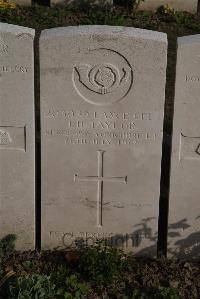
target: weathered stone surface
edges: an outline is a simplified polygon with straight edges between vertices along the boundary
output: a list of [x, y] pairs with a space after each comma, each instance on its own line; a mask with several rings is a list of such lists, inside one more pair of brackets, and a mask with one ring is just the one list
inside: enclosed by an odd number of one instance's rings
[[196, 13], [197, 11], [198, 0], [145, 0], [143, 3], [141, 0], [141, 3], [139, 7], [139, 9], [144, 10], [155, 10], [162, 5], [164, 5], [168, 4], [173, 8], [176, 10], [192, 12], [192, 13]]
[[33, 50], [34, 30], [22, 27], [0, 23], [0, 238], [10, 234], [16, 234], [18, 239], [17, 242], [17, 249], [34, 249], [34, 223], [35, 215], [34, 210], [35, 202], [34, 189], [35, 191], [34, 156], [34, 82], [33, 59]]
[[109, 239], [112, 244], [142, 255], [155, 255], [156, 249], [158, 212], [159, 208], [159, 191], [165, 80], [167, 49], [167, 42], [166, 35], [162, 33], [132, 28], [101, 26], [81, 26], [46, 30], [42, 32], [40, 43], [41, 71], [41, 110], [42, 132], [42, 249], [58, 248], [62, 249], [77, 244], [86, 243], [91, 244], [97, 239]]
[[200, 207], [199, 203], [200, 187], [199, 181], [200, 171], [200, 104], [199, 100], [200, 88], [200, 35], [184, 37], [178, 39], [178, 59], [177, 64], [176, 87], [175, 104], [174, 117], [173, 142], [171, 162], [171, 184], [170, 199], [169, 222], [169, 233], [168, 237], [169, 247], [169, 256], [194, 258], [200, 257]]

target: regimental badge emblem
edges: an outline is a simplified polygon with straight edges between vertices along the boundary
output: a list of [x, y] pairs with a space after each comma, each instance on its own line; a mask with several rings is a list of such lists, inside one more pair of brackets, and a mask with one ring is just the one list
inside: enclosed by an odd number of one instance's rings
[[133, 82], [133, 72], [131, 66], [125, 57], [115, 51], [108, 49], [101, 48], [101, 49], [90, 50], [86, 56], [85, 54], [85, 61], [81, 61], [80, 63], [75, 65], [73, 71], [73, 80], [74, 86], [79, 95], [86, 101], [92, 104], [100, 106], [104, 106], [111, 105], [124, 99], [130, 90]]

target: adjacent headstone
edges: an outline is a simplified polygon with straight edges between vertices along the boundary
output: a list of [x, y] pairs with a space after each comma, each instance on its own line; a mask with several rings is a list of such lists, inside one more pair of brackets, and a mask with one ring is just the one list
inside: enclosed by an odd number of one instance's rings
[[97, 26], [82, 26], [46, 30], [42, 32], [40, 42], [41, 74], [41, 103], [42, 143], [42, 249], [64, 249], [70, 246], [94, 244], [98, 239], [106, 241], [110, 244], [143, 255], [156, 255], [156, 249], [158, 217], [161, 155], [166, 66], [167, 56], [167, 39], [165, 34], [146, 30], [121, 27]]
[[169, 6], [179, 11], [187, 11], [192, 13], [196, 13], [197, 12], [198, 0], [144, 0], [146, 1], [141, 1], [139, 8], [141, 10], [155, 10], [161, 6], [164, 5], [169, 4]]
[[182, 37], [178, 39], [178, 59], [177, 64], [176, 89], [174, 115], [173, 144], [171, 162], [171, 180], [169, 220], [168, 247], [169, 256], [181, 258], [200, 258], [200, 204], [199, 200], [200, 192], [200, 185], [199, 181], [200, 173], [200, 95], [200, 35], [193, 35], [195, 36]]
[[16, 248], [21, 250], [34, 249], [35, 213], [34, 209], [35, 203], [35, 198], [34, 193], [35, 188], [34, 159], [35, 146], [34, 139], [34, 77], [33, 50], [34, 30], [27, 28], [6, 24], [0, 23], [0, 239], [9, 234], [15, 234], [17, 238]]

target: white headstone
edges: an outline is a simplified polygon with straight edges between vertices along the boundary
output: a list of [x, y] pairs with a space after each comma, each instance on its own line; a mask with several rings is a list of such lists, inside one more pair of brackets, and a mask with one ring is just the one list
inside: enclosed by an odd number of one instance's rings
[[0, 238], [10, 234], [16, 234], [17, 238], [16, 249], [34, 249], [35, 219], [34, 210], [35, 202], [34, 189], [35, 191], [34, 154], [35, 150], [34, 133], [34, 75], [33, 50], [34, 30], [27, 28], [6, 24], [0, 23]]
[[156, 249], [159, 202], [160, 173], [166, 63], [167, 57], [167, 40], [166, 35], [162, 33], [132, 28], [101, 26], [82, 26], [46, 30], [42, 32], [40, 43], [41, 73], [41, 110], [42, 132], [42, 249], [63, 248], [79, 243], [93, 244], [96, 239], [109, 239], [112, 244], [142, 255], [155, 255]]
[[161, 6], [161, 5], [165, 5], [168, 4], [168, 5], [176, 10], [181, 11], [186, 11], [194, 13], [198, 12], [197, 11], [198, 0], [146, 0], [143, 2], [142, 0], [139, 6], [139, 9], [144, 10], [155, 10]]
[[168, 249], [169, 256], [182, 258], [181, 257], [195, 258], [200, 257], [200, 185], [199, 181], [200, 173], [200, 35], [184, 37], [178, 39], [178, 53], [176, 83], [176, 93], [175, 98], [173, 140], [171, 163], [171, 180], [169, 220]]

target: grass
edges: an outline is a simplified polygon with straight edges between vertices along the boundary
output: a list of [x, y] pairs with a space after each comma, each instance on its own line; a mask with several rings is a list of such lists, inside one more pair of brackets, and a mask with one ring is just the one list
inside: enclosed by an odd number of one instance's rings
[[170, 285], [166, 286], [159, 285], [155, 286], [153, 280], [156, 278], [150, 277], [147, 285], [138, 284], [139, 280], [145, 280], [145, 275], [136, 260], [130, 255], [126, 255], [122, 252], [114, 248], [105, 246], [103, 243], [97, 243], [95, 246], [61, 253], [56, 252], [52, 253], [46, 252], [38, 254], [34, 253], [15, 253], [13, 249], [14, 239], [12, 235], [3, 239], [0, 243], [9, 250], [2, 252], [2, 259], [0, 265], [1, 269], [0, 276], [0, 298], [17, 299], [29, 299], [33, 298], [42, 299], [55, 299], [76, 298], [74, 299], [89, 298], [93, 299], [102, 298], [117, 298], [148, 299], [177, 299], [181, 298], [177, 288], [178, 285], [171, 287]]
[[133, 255], [124, 253], [111, 247], [107, 247], [104, 243], [100, 242], [91, 247], [84, 247], [77, 249], [73, 249], [63, 252], [15, 252], [13, 249], [13, 236], [11, 235], [2, 240], [3, 247], [9, 249], [2, 252], [0, 263], [0, 299], [62, 299], [69, 298], [82, 299], [86, 298], [91, 299], [108, 299], [112, 298], [131, 299], [198, 299], [200, 294], [200, 263], [189, 262], [171, 261], [166, 259], [148, 260], [135, 258]]

